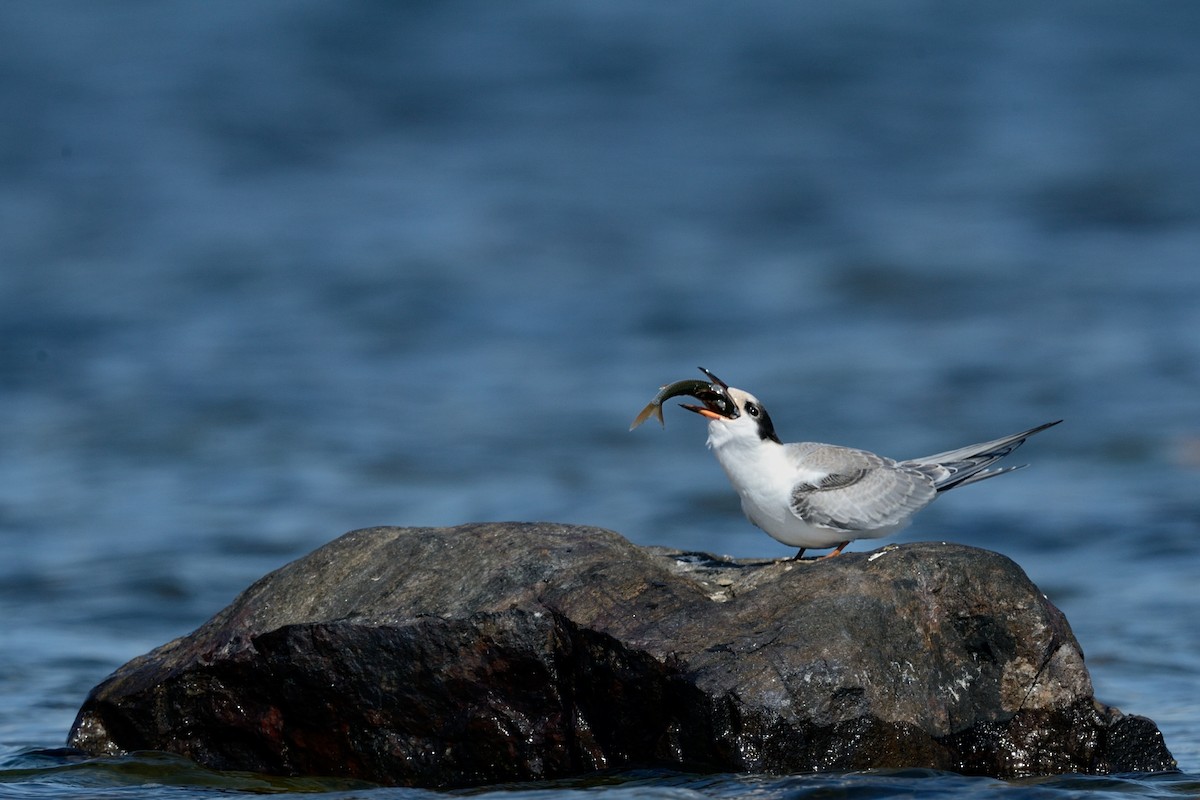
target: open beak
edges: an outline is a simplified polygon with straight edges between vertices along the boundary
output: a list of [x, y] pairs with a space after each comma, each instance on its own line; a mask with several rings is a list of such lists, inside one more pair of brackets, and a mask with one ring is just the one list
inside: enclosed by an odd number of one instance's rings
[[681, 403], [680, 406], [685, 409], [692, 411], [710, 419], [725, 419], [722, 415], [706, 407], [689, 404], [685, 404]]
[[682, 408], [692, 411], [712, 420], [719, 420], [734, 419], [740, 415], [738, 408], [728, 393], [729, 386], [706, 369], [701, 366], [701, 370], [712, 382], [710, 387], [698, 390], [692, 396], [701, 401], [705, 405], [680, 404]]

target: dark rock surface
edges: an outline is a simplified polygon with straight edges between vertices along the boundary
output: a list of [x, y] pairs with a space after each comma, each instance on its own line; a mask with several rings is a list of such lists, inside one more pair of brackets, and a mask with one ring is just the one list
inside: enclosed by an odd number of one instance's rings
[[151, 749], [182, 753], [211, 768], [354, 777], [382, 783], [446, 787], [568, 776], [601, 769], [664, 763], [688, 769], [787, 772], [915, 765], [1003, 777], [1049, 773], [1163, 771], [1175, 766], [1154, 722], [1097, 704], [1079, 647], [1064, 617], [1010, 560], [993, 552], [949, 544], [912, 544], [816, 562], [733, 562], [632, 544], [612, 531], [564, 525], [496, 523], [445, 529], [374, 528], [352, 532], [260, 580], [201, 628], [126, 664], [90, 693], [70, 733], [70, 744], [95, 755]]

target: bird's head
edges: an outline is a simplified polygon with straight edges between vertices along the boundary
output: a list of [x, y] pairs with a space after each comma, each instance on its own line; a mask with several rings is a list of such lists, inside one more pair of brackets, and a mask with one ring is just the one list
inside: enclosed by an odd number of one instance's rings
[[680, 404], [684, 408], [710, 419], [710, 440], [719, 441], [730, 439], [756, 443], [763, 441], [779, 442], [769, 415], [758, 400], [748, 392], [729, 386], [706, 369], [700, 368], [712, 383], [708, 390], [701, 390], [693, 395], [704, 405]]

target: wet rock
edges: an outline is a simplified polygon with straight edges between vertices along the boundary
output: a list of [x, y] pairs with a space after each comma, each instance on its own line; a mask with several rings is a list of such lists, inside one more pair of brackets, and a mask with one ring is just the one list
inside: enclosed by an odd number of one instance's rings
[[496, 523], [445, 529], [378, 528], [354, 531], [263, 578], [199, 629], [128, 663], [90, 692], [70, 734], [70, 744], [95, 755], [150, 749], [182, 753], [211, 768], [360, 778], [381, 783], [446, 787], [569, 776], [599, 769], [656, 764], [703, 770], [786, 772], [920, 766], [1002, 777], [1069, 772], [1170, 771], [1175, 765], [1154, 723], [1096, 703], [1081, 651], [1064, 617], [1010, 560], [993, 552], [949, 544], [912, 544], [822, 561], [734, 561], [634, 545], [608, 530], [563, 525]]

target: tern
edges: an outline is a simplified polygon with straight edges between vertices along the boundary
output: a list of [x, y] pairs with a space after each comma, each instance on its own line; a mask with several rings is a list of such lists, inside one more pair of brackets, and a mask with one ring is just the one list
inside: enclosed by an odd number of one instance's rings
[[754, 395], [726, 384], [706, 369], [700, 368], [712, 383], [681, 381], [665, 387], [635, 422], [639, 425], [654, 409], [661, 420], [661, 404], [668, 396], [686, 394], [700, 400], [704, 405], [680, 404], [709, 420], [707, 443], [739, 496], [743, 512], [749, 521], [783, 544], [800, 548], [794, 559], [799, 559], [807, 549], [836, 548], [822, 558], [837, 557], [852, 540], [881, 538], [906, 527], [917, 512], [931, 503], [942, 492], [1019, 469], [1025, 465], [991, 468], [994, 463], [1013, 452], [1031, 436], [1063, 421], [1057, 420], [1009, 436], [919, 458], [898, 461], [864, 450], [815, 442], [782, 443], [765, 408]]

